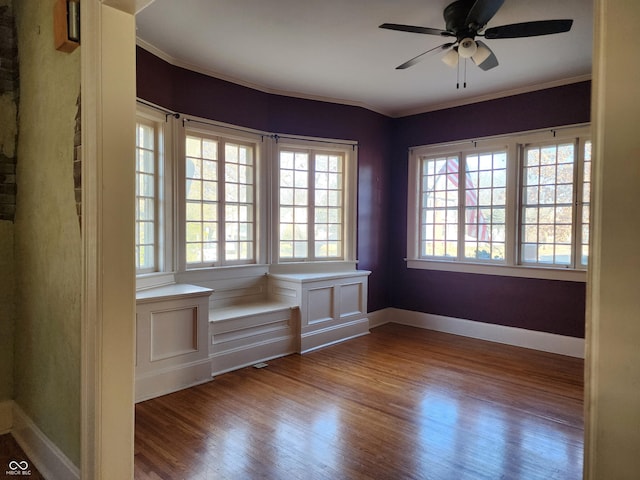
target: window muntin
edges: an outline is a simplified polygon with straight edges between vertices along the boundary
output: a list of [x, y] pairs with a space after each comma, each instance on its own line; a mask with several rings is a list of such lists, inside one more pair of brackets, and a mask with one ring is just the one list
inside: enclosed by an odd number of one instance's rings
[[315, 261], [344, 259], [345, 196], [345, 165], [346, 157], [343, 152], [339, 152], [283, 147], [278, 150], [278, 258], [283, 261]]
[[[419, 258], [429, 258], [474, 261], [505, 261], [506, 187], [506, 151], [489, 151], [482, 153], [462, 153], [422, 158], [420, 170], [420, 196], [421, 206], [419, 236]], [[459, 169], [460, 158], [464, 159], [464, 169]]]
[[153, 122], [140, 119], [136, 122], [136, 198], [135, 221], [135, 264], [137, 273], [150, 273], [158, 270], [158, 152], [158, 129]]
[[574, 209], [575, 141], [570, 143], [548, 144], [536, 146], [525, 146], [523, 156], [522, 181], [521, 240], [520, 260], [522, 264], [530, 264], [564, 266], [572, 265], [572, 246], [574, 241], [573, 222]]
[[208, 266], [255, 263], [255, 146], [228, 139], [188, 132], [185, 138], [185, 258], [187, 269]]

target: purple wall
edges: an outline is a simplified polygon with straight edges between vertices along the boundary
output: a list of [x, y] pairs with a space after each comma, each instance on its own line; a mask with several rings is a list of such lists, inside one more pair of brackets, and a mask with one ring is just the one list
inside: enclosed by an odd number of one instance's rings
[[393, 150], [391, 187], [393, 191], [390, 241], [391, 255], [390, 273], [394, 281], [389, 284], [391, 304], [395, 307], [416, 311], [584, 338], [585, 320], [585, 283], [570, 282], [408, 269], [403, 259], [406, 255], [407, 164], [409, 147], [587, 122], [590, 118], [590, 81], [570, 85], [397, 119], [393, 126]]
[[358, 191], [358, 248], [359, 268], [372, 271], [369, 286], [369, 311], [391, 306], [416, 311], [584, 338], [585, 283], [406, 269], [406, 242], [407, 150], [412, 146], [588, 122], [590, 106], [590, 82], [586, 82], [392, 120], [363, 108], [269, 94], [172, 66], [142, 49], [137, 49], [137, 85], [139, 97], [174, 110], [228, 123], [273, 132], [353, 140], [359, 142]]
[[370, 312], [390, 306], [387, 287], [389, 211], [390, 199], [390, 175], [391, 119], [363, 108], [269, 94], [173, 66], [138, 47], [137, 52], [137, 93], [138, 97], [173, 110], [227, 123], [281, 134], [304, 135], [357, 141], [359, 145], [358, 166], [358, 228], [357, 251], [360, 269], [370, 270], [368, 304]]

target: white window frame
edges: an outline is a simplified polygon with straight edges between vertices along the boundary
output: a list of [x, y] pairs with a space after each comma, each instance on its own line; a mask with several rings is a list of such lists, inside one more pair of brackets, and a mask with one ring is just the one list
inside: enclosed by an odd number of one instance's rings
[[[578, 196], [579, 213], [577, 219], [577, 235], [576, 242], [580, 248], [576, 253], [577, 257], [575, 261], [583, 268], [587, 270], [588, 264], [582, 261], [582, 246], [586, 246], [588, 252], [590, 253], [589, 236], [591, 229], [591, 191], [593, 171], [593, 145], [590, 137], [585, 136], [579, 139], [578, 155], [580, 156], [580, 165], [577, 182], [579, 187]], [[589, 173], [589, 178], [585, 181], [585, 170], [584, 166], [586, 161], [585, 155], [587, 142], [590, 144]], [[586, 217], [588, 219], [586, 231], [585, 232], [583, 220]], [[588, 190], [585, 194], [585, 183], [588, 185]]]
[[[182, 272], [203, 269], [234, 267], [246, 267], [264, 263], [266, 259], [265, 216], [266, 193], [264, 187], [264, 154], [266, 150], [264, 144], [265, 137], [264, 133], [219, 124], [215, 124], [208, 120], [187, 116], [182, 118], [181, 125], [177, 128], [178, 136], [175, 159], [176, 183], [176, 194], [177, 241], [178, 271]], [[254, 216], [254, 254], [251, 260], [227, 260], [224, 255], [224, 241], [222, 237], [224, 230], [224, 199], [219, 197], [218, 206], [218, 220], [220, 232], [219, 252], [218, 261], [187, 264], [186, 245], [186, 187], [185, 183], [186, 173], [186, 137], [192, 134], [196, 136], [200, 135], [221, 142], [230, 142], [253, 147], [254, 157], [254, 202], [253, 206]], [[218, 184], [224, 184], [224, 177], [218, 177]], [[224, 192], [224, 185], [220, 185], [218, 192]], [[218, 172], [224, 171], [224, 165], [221, 164]]]
[[[589, 142], [590, 132], [588, 124], [573, 126], [461, 141], [453, 143], [412, 147], [409, 152], [407, 221], [407, 267], [411, 268], [522, 277], [556, 279], [586, 282], [586, 269], [577, 262], [573, 268], [560, 268], [555, 266], [523, 265], [519, 263], [520, 213], [519, 198], [521, 187], [522, 153], [523, 145], [540, 142], [559, 143], [568, 139], [578, 142], [579, 147], [576, 162], [577, 177], [575, 181], [575, 198], [580, 200], [582, 193], [582, 165], [585, 140]], [[480, 152], [501, 148], [507, 148], [507, 183], [506, 240], [505, 260], [503, 264], [497, 264], [474, 259], [461, 259], [461, 247], [458, 248], [458, 259], [420, 258], [419, 239], [420, 206], [419, 201], [419, 171], [421, 158], [450, 154], [467, 154], [475, 151]], [[573, 252], [580, 251], [580, 227], [577, 216], [581, 209], [578, 201], [575, 202], [573, 230], [575, 236]], [[461, 164], [465, 156], [460, 156]], [[465, 190], [461, 188], [461, 197]], [[578, 262], [580, 258], [573, 258]]]
[[171, 164], [173, 137], [172, 122], [168, 121], [165, 113], [145, 105], [137, 104], [136, 123], [141, 122], [153, 126], [155, 131], [155, 165], [156, 171], [155, 188], [155, 208], [156, 216], [155, 220], [156, 250], [155, 267], [151, 270], [136, 270], [137, 278], [142, 279], [161, 276], [173, 270], [174, 266], [173, 243], [173, 219], [171, 213], [173, 194], [173, 178]]
[[[357, 158], [358, 150], [356, 142], [331, 139], [325, 139], [314, 137], [274, 135], [272, 139], [271, 172], [271, 190], [272, 194], [271, 209], [272, 224], [271, 229], [271, 263], [276, 265], [275, 270], [280, 266], [287, 266], [291, 268], [309, 266], [319, 268], [339, 264], [354, 264], [356, 260], [356, 229], [357, 177]], [[280, 225], [279, 170], [280, 152], [285, 150], [302, 151], [321, 153], [336, 153], [342, 155], [344, 160], [342, 193], [343, 203], [342, 213], [343, 217], [342, 231], [343, 235], [343, 254], [340, 258], [334, 257], [315, 257], [313, 250], [313, 238], [309, 238], [308, 254], [306, 258], [280, 258]]]

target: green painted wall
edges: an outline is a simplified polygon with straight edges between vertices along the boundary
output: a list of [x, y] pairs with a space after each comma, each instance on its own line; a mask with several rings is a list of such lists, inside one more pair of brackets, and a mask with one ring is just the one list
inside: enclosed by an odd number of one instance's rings
[[[6, 220], [0, 220], [0, 402], [13, 399], [13, 368], [15, 299], [14, 294], [15, 275], [14, 262], [14, 227], [13, 222]], [[0, 154], [11, 158], [15, 156], [17, 127], [17, 108], [13, 92], [0, 92]], [[12, 8], [11, 0], [0, 0], [0, 7]]]
[[[0, 402], [13, 398], [13, 376], [14, 326], [14, 284], [15, 278], [14, 274], [13, 243], [14, 226], [12, 222], [0, 219]], [[0, 117], [0, 130], [4, 124]]]
[[74, 196], [73, 165], [73, 146], [76, 105], [80, 87], [80, 49], [68, 54], [56, 51], [53, 45], [53, 0], [21, 0], [14, 3], [18, 39], [20, 90], [18, 131], [17, 206], [15, 222], [16, 300], [14, 387], [16, 403], [76, 466], [80, 464], [80, 367], [81, 289], [81, 237]]

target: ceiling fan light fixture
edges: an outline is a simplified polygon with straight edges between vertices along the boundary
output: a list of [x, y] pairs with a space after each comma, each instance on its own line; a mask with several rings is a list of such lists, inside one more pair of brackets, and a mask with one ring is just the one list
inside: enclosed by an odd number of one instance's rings
[[471, 57], [474, 63], [478, 65], [482, 64], [491, 54], [491, 50], [482, 44], [478, 44], [476, 52]]
[[453, 68], [457, 66], [459, 60], [459, 56], [457, 51], [453, 48], [447, 52], [442, 58], [442, 61], [448, 66]]
[[470, 58], [476, 53], [478, 48], [476, 42], [471, 38], [464, 38], [459, 42], [458, 51], [459, 56], [463, 58]]

